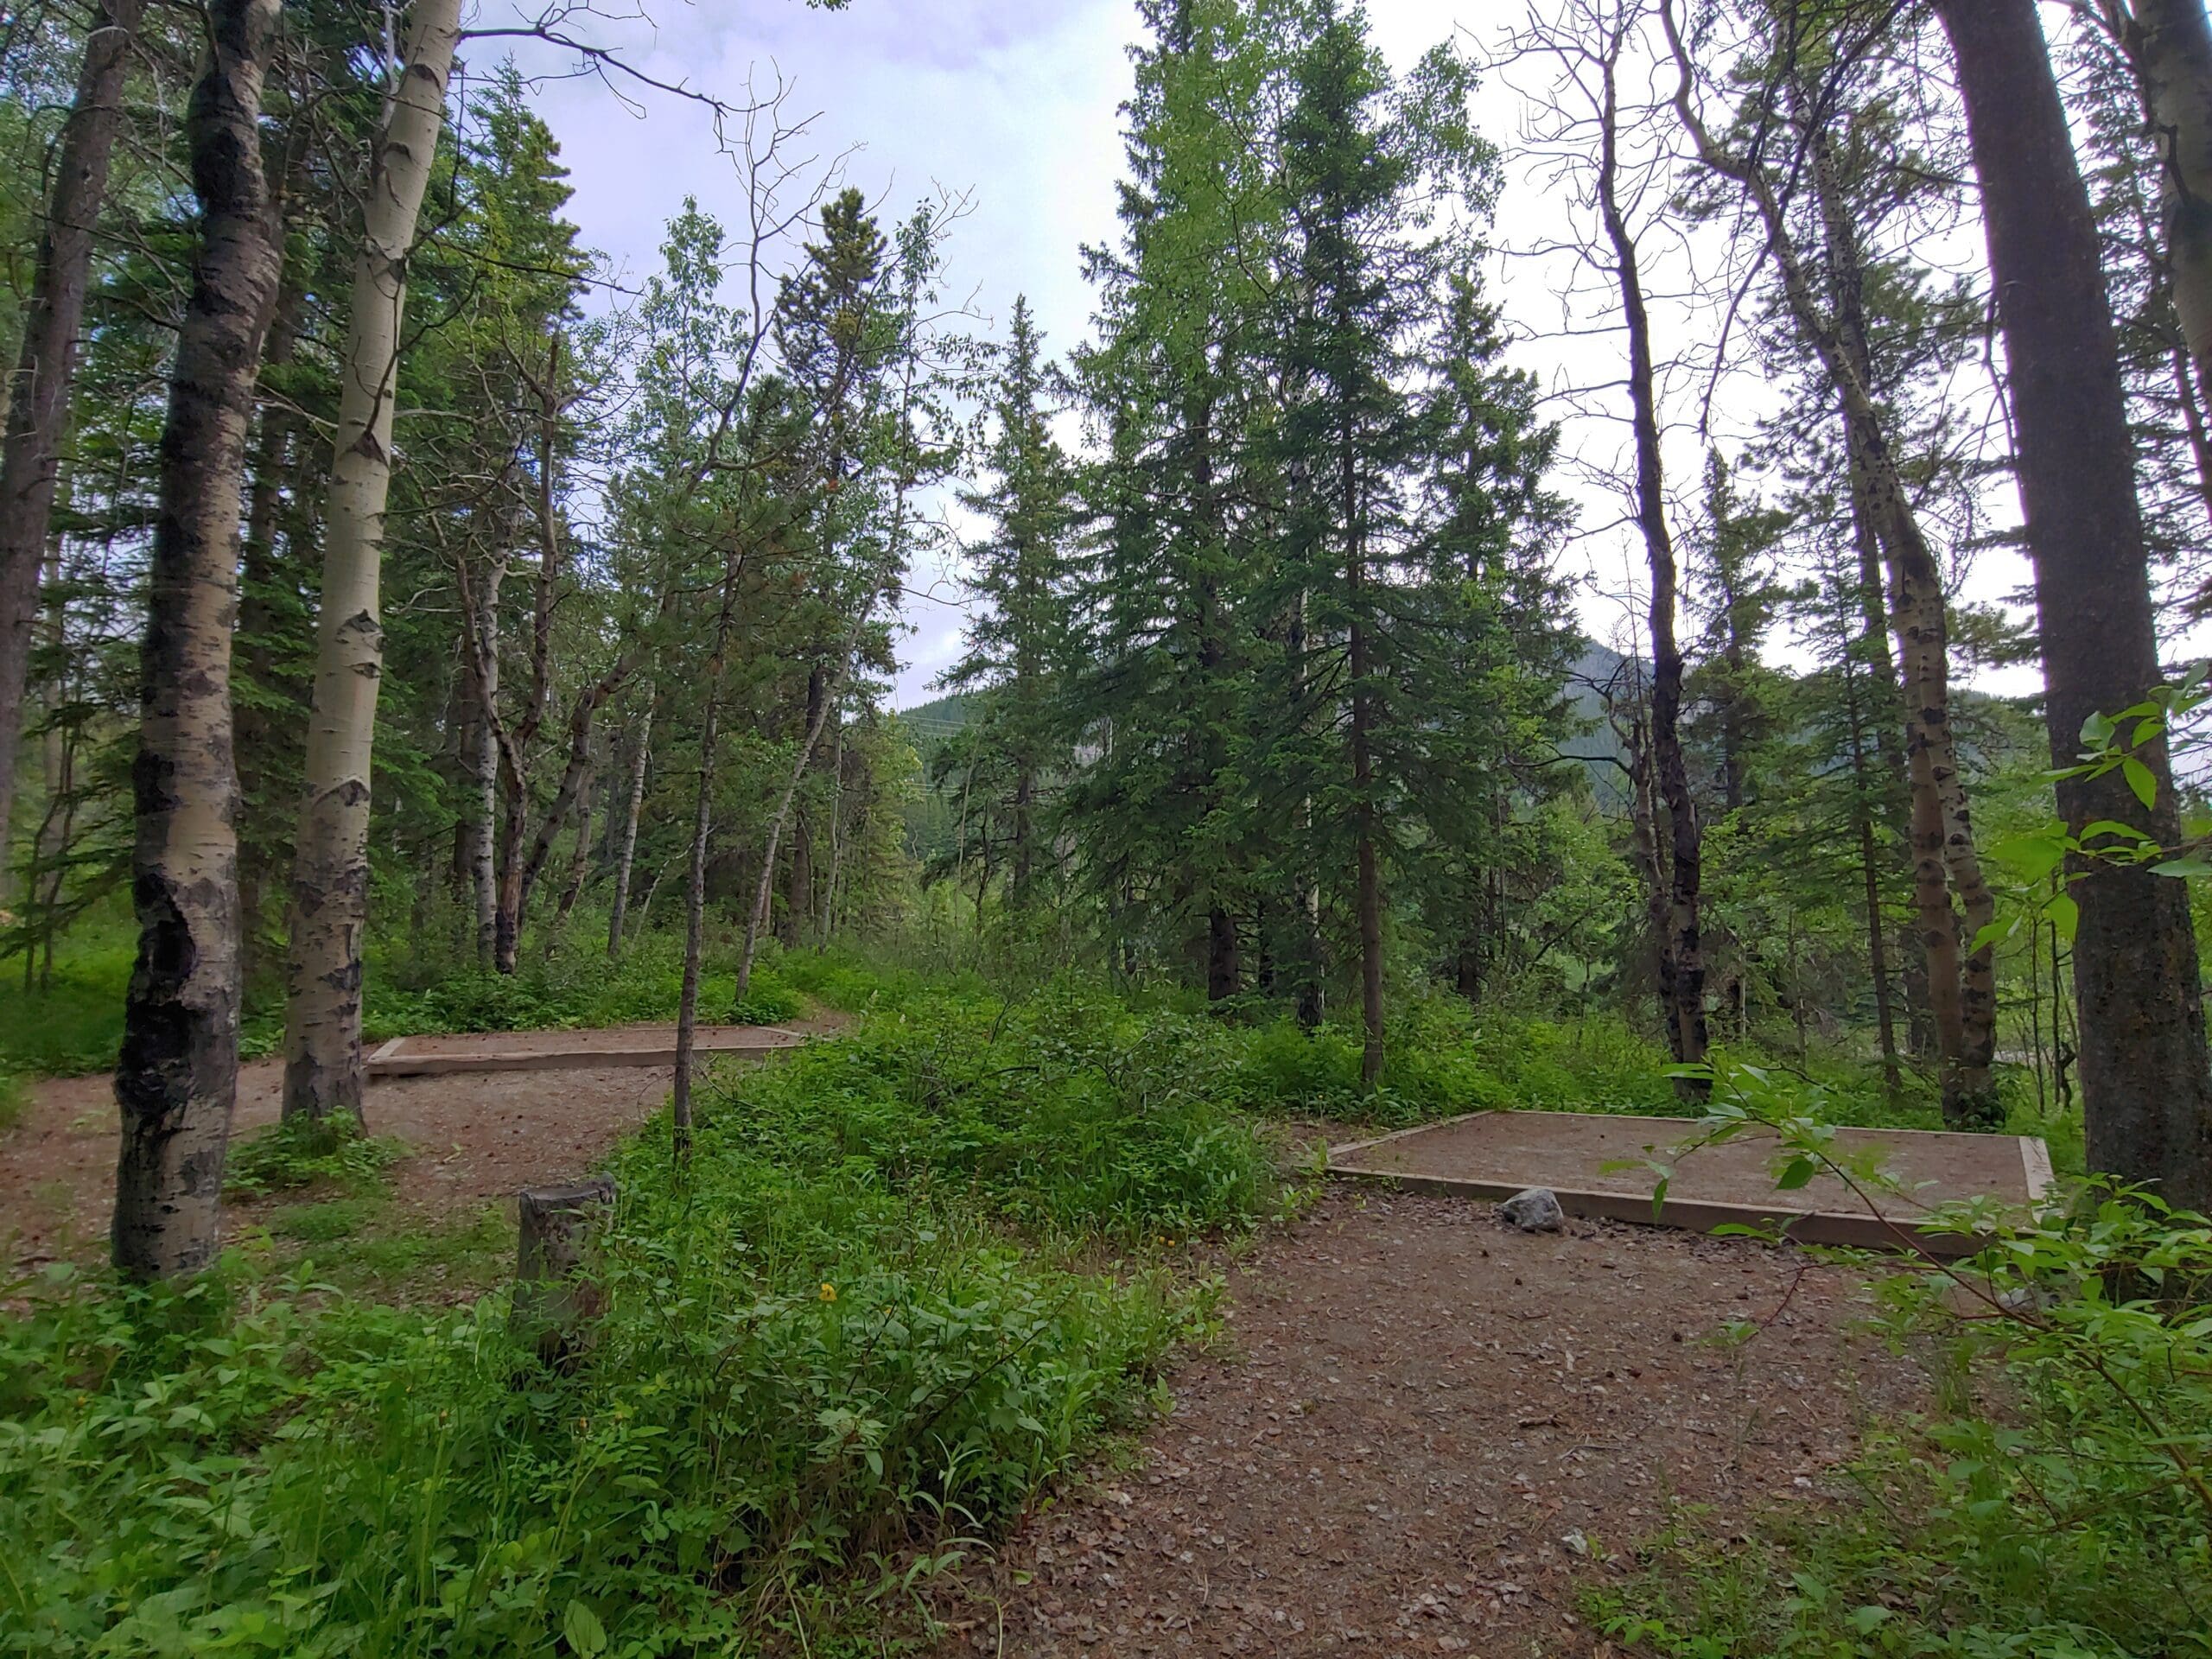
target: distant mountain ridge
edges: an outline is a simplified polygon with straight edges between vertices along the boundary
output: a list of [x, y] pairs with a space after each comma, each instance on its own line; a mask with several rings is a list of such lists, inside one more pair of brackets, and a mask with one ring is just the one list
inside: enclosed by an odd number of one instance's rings
[[[1605, 715], [1604, 689], [1616, 679], [1628, 658], [1595, 642], [1587, 642], [1570, 666], [1565, 689], [1576, 722], [1588, 728], [1567, 736], [1560, 746], [1564, 753], [1584, 761], [1602, 796], [1618, 796], [1621, 772], [1614, 762], [1622, 753]], [[943, 696], [894, 713], [925, 764], [937, 749], [959, 734], [975, 719], [982, 693], [961, 692]]]

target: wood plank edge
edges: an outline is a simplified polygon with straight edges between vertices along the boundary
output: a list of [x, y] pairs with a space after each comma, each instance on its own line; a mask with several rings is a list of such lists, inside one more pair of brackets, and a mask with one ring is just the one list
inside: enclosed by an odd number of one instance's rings
[[[1713, 1200], [1669, 1199], [1656, 1212], [1649, 1196], [1553, 1187], [1563, 1211], [1580, 1217], [1708, 1233], [1723, 1225], [1778, 1226], [1783, 1236], [1792, 1241], [1909, 1253], [1913, 1246], [1933, 1255], [1955, 1259], [1977, 1254], [1987, 1243], [1978, 1236], [1923, 1233], [1908, 1224], [1891, 1224], [1869, 1216], [1824, 1211], [1796, 1211]], [[1526, 1185], [1332, 1165], [1331, 1173], [1410, 1192], [1497, 1202], [1526, 1189]]]

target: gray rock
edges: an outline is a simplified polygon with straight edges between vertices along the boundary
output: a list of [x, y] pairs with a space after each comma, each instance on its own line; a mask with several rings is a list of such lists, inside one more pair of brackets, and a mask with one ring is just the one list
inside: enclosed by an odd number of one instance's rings
[[1533, 1187], [1519, 1192], [1498, 1205], [1501, 1220], [1526, 1232], [1556, 1232], [1563, 1230], [1564, 1212], [1554, 1192], [1548, 1187]]

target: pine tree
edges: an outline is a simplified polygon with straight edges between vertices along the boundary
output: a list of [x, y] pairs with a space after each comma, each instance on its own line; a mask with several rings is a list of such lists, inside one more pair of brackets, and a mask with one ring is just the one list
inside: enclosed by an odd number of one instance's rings
[[1728, 812], [1745, 805], [1750, 755], [1774, 731], [1777, 675], [1761, 660], [1763, 643], [1786, 593], [1772, 572], [1774, 546], [1789, 523], [1788, 513], [1744, 499], [1733, 470], [1717, 448], [1707, 453], [1704, 534], [1691, 544], [1690, 584], [1707, 616], [1699, 667], [1691, 673], [1686, 690], [1694, 707], [1688, 729], [1705, 740], [1715, 757], [1721, 807]]
[[1189, 972], [1217, 1001], [1244, 988], [1240, 921], [1255, 861], [1237, 758], [1250, 717], [1250, 666], [1257, 643], [1250, 596], [1266, 521], [1254, 506], [1272, 498], [1256, 453], [1255, 429], [1266, 416], [1267, 272], [1281, 217], [1266, 157], [1244, 136], [1263, 126], [1263, 95], [1281, 67], [1268, 19], [1236, 0], [1147, 0], [1142, 10], [1154, 42], [1139, 51], [1127, 143], [1132, 178], [1122, 187], [1121, 246], [1086, 252], [1100, 295], [1099, 342], [1075, 360], [1084, 391], [1105, 430], [1087, 493], [1098, 529], [1079, 608], [1088, 614], [1081, 670], [1071, 687], [1070, 744], [1096, 751], [1066, 792], [1065, 810], [1084, 846], [1080, 873], [1127, 952], [1140, 947]]
[[982, 607], [967, 626], [967, 652], [938, 682], [944, 689], [982, 693], [970, 730], [976, 754], [996, 758], [1004, 782], [991, 781], [977, 806], [988, 858], [995, 823], [1004, 845], [1008, 899], [1018, 911], [1032, 906], [1039, 861], [1050, 855], [1044, 827], [1050, 810], [1041, 791], [1067, 768], [1059, 682], [1070, 658], [1071, 537], [1076, 513], [1071, 467], [1052, 435], [1050, 370], [1026, 298], [1016, 298], [991, 402], [995, 430], [983, 458], [995, 483], [961, 493], [963, 506], [988, 520], [989, 533], [966, 548], [970, 593]]
[[1427, 372], [1433, 378], [1422, 493], [1427, 549], [1418, 578], [1430, 596], [1433, 643], [1409, 658], [1418, 674], [1402, 690], [1411, 702], [1438, 709], [1424, 761], [1409, 777], [1426, 838], [1414, 870], [1433, 935], [1443, 944], [1448, 974], [1460, 993], [1474, 998], [1504, 961], [1516, 925], [1506, 887], [1528, 840], [1529, 813], [1569, 781], [1554, 763], [1567, 718], [1560, 690], [1579, 643], [1553, 560], [1569, 510], [1545, 483], [1558, 447], [1558, 428], [1537, 417], [1538, 390], [1532, 375], [1503, 366], [1506, 342], [1472, 268], [1452, 272]]

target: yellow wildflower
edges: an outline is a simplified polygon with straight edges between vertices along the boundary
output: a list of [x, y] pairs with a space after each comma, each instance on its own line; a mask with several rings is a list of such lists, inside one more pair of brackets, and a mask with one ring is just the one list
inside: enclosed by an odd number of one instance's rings
[[823, 1281], [819, 1289], [819, 1300], [825, 1303], [831, 1303], [836, 1301], [838, 1293], [834, 1284]]

